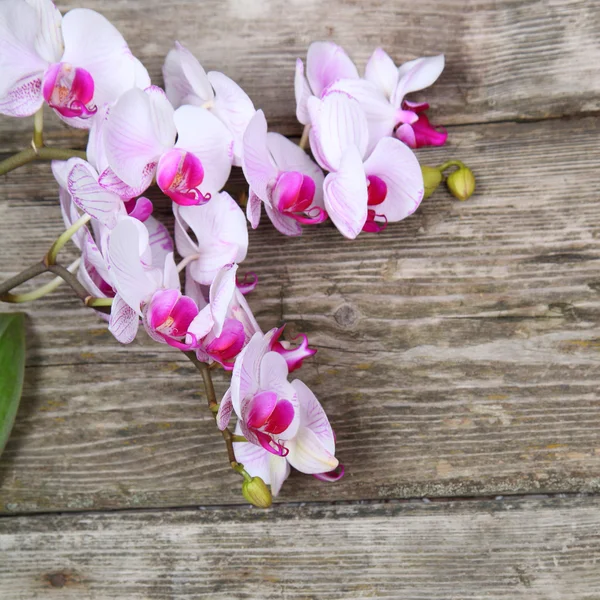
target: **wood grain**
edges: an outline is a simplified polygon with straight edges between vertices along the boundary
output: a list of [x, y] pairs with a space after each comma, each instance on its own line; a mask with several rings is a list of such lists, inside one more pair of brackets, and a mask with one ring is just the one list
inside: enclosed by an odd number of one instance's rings
[[[448, 66], [439, 81], [424, 95], [431, 103], [433, 120], [446, 125], [514, 119], [534, 119], [593, 112], [600, 110], [600, 44], [600, 14], [595, 3], [587, 0], [468, 0], [374, 0], [367, 3], [353, 0], [177, 0], [167, 3], [160, 0], [147, 0], [142, 3], [119, 0], [69, 0], [56, 3], [62, 11], [81, 6], [98, 10], [114, 23], [128, 41], [133, 52], [145, 63], [155, 83], [162, 84], [161, 69], [164, 57], [176, 39], [187, 45], [208, 69], [223, 71], [240, 83], [266, 115], [272, 127], [286, 134], [299, 134], [293, 95], [293, 76], [296, 57], [305, 57], [308, 45], [314, 40], [331, 39], [344, 46], [361, 70], [375, 47], [383, 46], [397, 62], [444, 52]], [[28, 143], [30, 122], [0, 118], [0, 151], [21, 148]], [[51, 143], [66, 130], [55, 117], [48, 125]], [[70, 131], [71, 143], [82, 142], [81, 132]]]
[[280, 508], [266, 512], [242, 510], [167, 511], [1, 519], [0, 524], [0, 583], [4, 600], [95, 599], [126, 598], [130, 600], [205, 599], [216, 600], [257, 599], [322, 600], [361, 598], [432, 600], [464, 599], [509, 600], [537, 598], [568, 600], [597, 600], [600, 587], [600, 504], [597, 498], [471, 502], [435, 504], [402, 504]]
[[[300, 239], [285, 238], [264, 223], [251, 234], [250, 254], [242, 268], [257, 272], [261, 284], [249, 300], [265, 330], [288, 320], [291, 331], [307, 331], [319, 354], [298, 373], [324, 402], [338, 437], [339, 456], [349, 470], [338, 484], [324, 484], [309, 477], [294, 476], [283, 488], [282, 501], [379, 498], [600, 490], [600, 231], [598, 118], [452, 128], [449, 147], [421, 153], [422, 161], [434, 164], [454, 155], [468, 162], [477, 174], [478, 192], [462, 204], [440, 190], [412, 217], [378, 235], [361, 235], [355, 242], [344, 241], [330, 225], [308, 228]], [[13, 435], [0, 462], [0, 509], [9, 512], [239, 503], [239, 479], [227, 470], [222, 443], [205, 408], [198, 377], [182, 355], [142, 337], [131, 348], [118, 345], [106, 331], [104, 324], [63, 290], [27, 308], [30, 319], [26, 393]], [[61, 228], [54, 184], [45, 165], [33, 165], [8, 177], [0, 192], [1, 278], [41, 257]]]

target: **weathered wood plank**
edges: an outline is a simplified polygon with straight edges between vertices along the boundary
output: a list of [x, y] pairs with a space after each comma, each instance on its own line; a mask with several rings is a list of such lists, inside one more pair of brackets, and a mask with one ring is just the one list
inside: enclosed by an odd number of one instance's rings
[[[452, 128], [450, 148], [423, 153], [425, 161], [435, 163], [455, 153], [471, 164], [478, 177], [478, 194], [463, 204], [441, 192], [425, 203], [416, 215], [378, 235], [364, 235], [354, 242], [344, 241], [331, 226], [308, 228], [301, 239], [284, 238], [265, 224], [251, 235], [250, 256], [243, 267], [257, 272], [261, 283], [249, 300], [265, 330], [287, 320], [297, 331], [308, 331], [319, 353], [299, 374], [323, 401], [338, 435], [340, 459], [349, 467], [346, 478], [333, 486], [305, 477], [294, 478], [284, 486], [282, 500], [368, 498], [600, 490], [600, 271], [600, 232], [598, 118]], [[132, 506], [174, 506], [239, 502], [238, 479], [226, 468], [222, 444], [206, 411], [193, 369], [179, 353], [142, 338], [131, 347], [118, 346], [101, 322], [62, 291], [27, 308], [30, 318], [27, 387], [12, 439], [0, 461], [0, 508], [8, 512]], [[60, 230], [55, 188], [46, 169], [40, 164], [11, 175], [0, 189], [1, 278], [39, 258]]]
[[[154, 81], [161, 83], [161, 68], [164, 57], [176, 39], [186, 44], [202, 61], [207, 69], [223, 70], [240, 83], [265, 112], [273, 127], [286, 134], [298, 134], [293, 96], [294, 59], [305, 56], [308, 43], [318, 39], [332, 39], [344, 46], [362, 69], [374, 47], [382, 46], [398, 61], [444, 52], [447, 57], [447, 69], [439, 81], [427, 94], [435, 120], [445, 125], [520, 118], [542, 118], [600, 110], [600, 75], [596, 66], [600, 61], [600, 14], [595, 3], [584, 0], [527, 0], [468, 0], [404, 0], [360, 2], [353, 0], [253, 0], [179, 0], [167, 3], [157, 0], [136, 3], [119, 0], [70, 0], [57, 3], [61, 10], [82, 6], [100, 11], [120, 29], [136, 55], [145, 63]], [[31, 124], [1, 118], [0, 123], [0, 151], [22, 147]], [[50, 126], [52, 141], [66, 129], [55, 118]], [[81, 139], [80, 133], [70, 132], [76, 141]]]
[[126, 598], [133, 600], [201, 599], [219, 600], [284, 598], [329, 600], [350, 598], [411, 599], [415, 600], [556, 598], [562, 600], [596, 600], [600, 586], [600, 505], [597, 498], [547, 500], [468, 502], [436, 504], [401, 504], [279, 508], [265, 513], [250, 509], [104, 514], [0, 519], [0, 586], [5, 600]]

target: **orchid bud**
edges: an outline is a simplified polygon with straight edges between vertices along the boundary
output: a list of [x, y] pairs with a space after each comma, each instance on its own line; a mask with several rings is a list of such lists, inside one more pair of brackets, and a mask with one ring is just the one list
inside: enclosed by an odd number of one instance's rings
[[245, 499], [254, 506], [261, 508], [269, 508], [272, 503], [272, 496], [268, 487], [260, 477], [253, 477], [244, 480], [242, 487], [242, 493]]
[[429, 198], [439, 186], [442, 181], [442, 173], [438, 168], [426, 166], [421, 166], [422, 173], [424, 182], [424, 194], [423, 199]]
[[446, 182], [449, 189], [453, 196], [459, 200], [463, 201], [468, 199], [475, 192], [475, 179], [471, 170], [467, 166], [462, 166], [448, 176]]

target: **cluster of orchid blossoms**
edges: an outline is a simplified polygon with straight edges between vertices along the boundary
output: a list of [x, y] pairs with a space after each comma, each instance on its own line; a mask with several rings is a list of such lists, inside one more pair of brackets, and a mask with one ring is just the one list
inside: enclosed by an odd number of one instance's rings
[[[313, 353], [304, 334], [292, 345], [282, 339], [283, 327], [262, 333], [245, 297], [258, 284], [255, 275], [238, 276], [238, 267], [248, 251], [248, 224], [258, 227], [263, 207], [274, 227], [287, 236], [301, 235], [302, 227], [330, 220], [345, 237], [353, 239], [362, 232], [375, 232], [412, 214], [423, 199], [442, 179], [442, 168], [421, 168], [413, 150], [423, 145], [444, 145], [447, 134], [431, 126], [426, 115], [427, 104], [410, 102], [405, 96], [434, 84], [444, 68], [444, 56], [415, 59], [398, 67], [382, 49], [375, 50], [362, 77], [343, 49], [331, 42], [312, 43], [305, 64], [298, 58], [295, 80], [296, 114], [305, 131], [300, 145], [269, 130], [265, 115], [236, 83], [221, 72], [206, 72], [196, 58], [178, 42], [168, 54], [163, 67], [164, 89], [152, 84], [147, 71], [112, 24], [93, 10], [75, 9], [62, 16], [50, 0], [4, 0], [0, 5], [0, 113], [15, 117], [34, 116], [34, 145], [0, 164], [0, 174], [38, 158], [51, 159], [66, 230], [40, 264], [1, 286], [3, 300], [16, 302], [41, 296], [57, 286], [59, 280], [27, 294], [10, 294], [10, 290], [30, 277], [49, 270], [68, 282], [85, 303], [107, 318], [109, 331], [122, 343], [132, 343], [141, 324], [152, 340], [183, 350], [201, 370], [215, 417], [227, 443], [231, 466], [244, 477], [243, 495], [256, 506], [268, 506], [292, 468], [334, 482], [345, 472], [335, 456], [335, 434], [317, 398], [301, 380], [288, 378]], [[86, 152], [47, 148], [42, 143], [42, 105], [46, 104], [69, 126], [90, 130]], [[153, 203], [143, 194], [155, 184], [173, 204], [174, 241], [166, 226], [153, 217]], [[241, 167], [249, 185], [245, 212], [224, 189], [233, 167]], [[219, 404], [215, 399], [209, 369], [217, 365], [232, 373], [231, 386]], [[82, 255], [68, 270], [56, 263], [56, 254], [70, 238]], [[234, 433], [227, 428], [233, 412], [238, 419]], [[309, 141], [312, 158], [304, 149]]]

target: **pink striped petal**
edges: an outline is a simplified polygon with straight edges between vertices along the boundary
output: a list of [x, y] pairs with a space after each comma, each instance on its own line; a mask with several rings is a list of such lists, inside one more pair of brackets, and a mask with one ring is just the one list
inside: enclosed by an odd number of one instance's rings
[[232, 389], [228, 388], [223, 397], [220, 403], [216, 418], [217, 428], [222, 431], [228, 426], [233, 410], [233, 405], [231, 399], [231, 390]]
[[340, 91], [327, 93], [323, 100], [312, 97], [309, 101], [308, 106], [311, 113], [311, 119], [312, 125], [310, 133], [311, 147], [315, 152], [315, 158], [324, 169], [331, 171], [337, 171], [340, 167], [343, 155], [349, 147], [357, 147], [361, 160], [366, 151], [369, 139], [369, 134], [367, 120], [365, 114], [357, 100]]
[[252, 227], [254, 230], [258, 227], [260, 221], [262, 208], [262, 202], [260, 198], [255, 194], [250, 187], [248, 200], [246, 208], [246, 216]]
[[68, 189], [75, 204], [83, 211], [110, 229], [114, 228], [119, 217], [125, 214], [124, 204], [120, 197], [100, 186], [98, 182], [98, 175], [88, 162], [79, 160], [72, 168], [68, 176]]
[[135, 339], [139, 326], [139, 316], [118, 293], [114, 298], [111, 308], [109, 323], [109, 330], [119, 342], [126, 344], [130, 343]]

